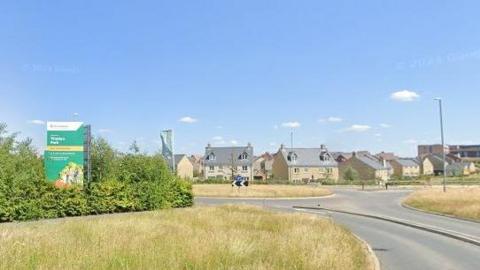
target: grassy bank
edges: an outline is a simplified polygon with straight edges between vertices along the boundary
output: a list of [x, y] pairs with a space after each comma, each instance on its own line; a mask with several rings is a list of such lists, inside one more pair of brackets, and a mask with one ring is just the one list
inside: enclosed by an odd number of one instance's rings
[[480, 188], [475, 188], [447, 188], [447, 192], [445, 193], [439, 188], [430, 189], [417, 191], [413, 193], [406, 199], [404, 203], [409, 206], [428, 211], [436, 212], [455, 216], [465, 218], [480, 220]]
[[290, 214], [271, 212], [252, 207], [224, 206], [220, 207], [200, 207], [140, 213], [64, 219], [15, 224], [0, 224], [0, 269], [248, 269], [367, 269], [367, 257], [360, 243], [351, 233], [329, 221], [307, 214]]
[[291, 185], [251, 185], [248, 187], [236, 188], [238, 187], [233, 187], [229, 184], [207, 184], [209, 185], [200, 184], [198, 185], [193, 185], [193, 190], [194, 196], [213, 197], [265, 197], [269, 198], [288, 197], [314, 197], [330, 195], [331, 191], [325, 188], [309, 185], [303, 185], [299, 186]]

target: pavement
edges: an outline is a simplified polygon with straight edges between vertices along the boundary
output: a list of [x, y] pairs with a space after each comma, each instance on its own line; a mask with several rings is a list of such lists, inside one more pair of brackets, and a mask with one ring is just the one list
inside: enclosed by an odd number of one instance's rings
[[468, 236], [480, 240], [480, 224], [462, 220], [425, 213], [401, 207], [401, 202], [412, 190], [364, 191], [353, 188], [334, 188], [335, 195], [323, 198], [293, 199], [236, 199], [195, 198], [197, 204], [217, 205], [222, 204], [247, 204], [260, 206], [274, 210], [285, 211], [301, 211], [331, 218], [340, 224], [348, 228], [371, 246], [378, 258], [382, 269], [406, 269], [410, 270], [445, 269], [469, 269], [476, 270], [480, 269], [480, 247], [441, 235], [394, 223], [370, 218], [322, 210], [295, 210], [293, 206], [315, 207], [319, 205], [322, 207], [365, 214], [385, 216], [409, 221], [427, 226], [441, 229]]

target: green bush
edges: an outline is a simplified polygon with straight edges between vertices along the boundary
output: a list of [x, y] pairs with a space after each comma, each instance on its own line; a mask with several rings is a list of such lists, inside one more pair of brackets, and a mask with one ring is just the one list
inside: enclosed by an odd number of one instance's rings
[[92, 146], [92, 182], [86, 184], [84, 188], [77, 186], [73, 186], [66, 188], [57, 188], [51, 183], [45, 181], [43, 160], [31, 145], [31, 140], [17, 141], [16, 134], [7, 134], [6, 125], [0, 123], [0, 221], [27, 220], [96, 214], [150, 210], [175, 207], [187, 207], [193, 204], [192, 188], [190, 183], [176, 178], [171, 172], [161, 156], [157, 154], [152, 156], [141, 154], [137, 151], [133, 154], [124, 154], [114, 151], [104, 139], [95, 139]]

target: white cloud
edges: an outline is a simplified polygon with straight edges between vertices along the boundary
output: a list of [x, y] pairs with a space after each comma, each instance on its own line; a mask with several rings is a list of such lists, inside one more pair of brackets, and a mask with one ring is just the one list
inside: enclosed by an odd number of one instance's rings
[[276, 142], [270, 142], [269, 145], [272, 146], [276, 146]]
[[365, 132], [371, 129], [371, 127], [367, 125], [363, 125], [355, 124], [350, 127], [346, 129], [346, 131], [355, 132]]
[[30, 123], [28, 124], [41, 125], [45, 125], [45, 121], [41, 120], [30, 120], [26, 122]]
[[278, 125], [274, 125], [273, 127], [275, 130], [279, 129], [279, 126]]
[[414, 139], [407, 139], [409, 140], [405, 140], [404, 143], [407, 144], [418, 144], [418, 141]]
[[391, 94], [391, 99], [401, 102], [409, 102], [417, 100], [419, 97], [420, 99], [420, 95], [415, 92], [407, 90], [401, 90]]
[[222, 136], [215, 136], [211, 139], [215, 141], [219, 141], [223, 140], [223, 137]]
[[343, 122], [343, 119], [339, 117], [334, 117], [332, 116], [324, 119], [320, 119], [319, 122], [327, 122], [334, 123]]
[[381, 126], [379, 127], [385, 128], [389, 128], [392, 126], [389, 124], [383, 123], [379, 125]]
[[184, 123], [191, 124], [197, 122], [198, 120], [194, 118], [189, 116], [186, 116], [181, 118], [180, 117], [179, 121]]
[[290, 128], [297, 128], [301, 126], [301, 124], [299, 122], [295, 121], [291, 122], [287, 122], [280, 124], [283, 126], [281, 127]]
[[229, 142], [233, 145], [237, 145], [238, 143], [238, 141], [236, 140], [232, 140]]
[[373, 135], [376, 137], [382, 137], [382, 134], [381, 133], [377, 133]]

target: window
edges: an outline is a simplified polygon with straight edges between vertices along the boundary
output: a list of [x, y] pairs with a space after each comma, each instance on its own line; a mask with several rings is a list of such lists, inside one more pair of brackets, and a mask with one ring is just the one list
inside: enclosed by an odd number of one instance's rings
[[294, 168], [294, 173], [299, 173], [299, 168]]
[[215, 160], [215, 155], [212, 153], [211, 153], [208, 155], [207, 156], [206, 160], [210, 161]]
[[239, 156], [240, 161], [241, 160], [246, 160], [248, 158], [248, 154], [245, 152], [243, 153]]
[[214, 171], [214, 166], [209, 166], [209, 170], [212, 171]]
[[329, 161], [330, 159], [330, 155], [329, 157], [328, 153], [321, 153], [319, 158], [320, 158], [321, 161]]
[[290, 152], [287, 157], [287, 160], [291, 162], [295, 162], [296, 161], [298, 157], [294, 152]]
[[242, 170], [244, 171], [248, 171], [248, 166], [242, 166]]

